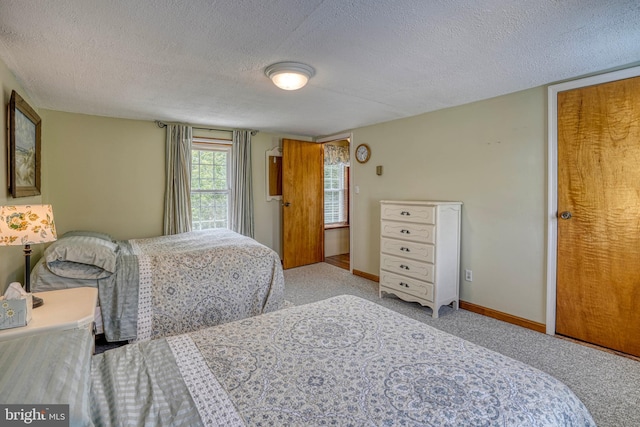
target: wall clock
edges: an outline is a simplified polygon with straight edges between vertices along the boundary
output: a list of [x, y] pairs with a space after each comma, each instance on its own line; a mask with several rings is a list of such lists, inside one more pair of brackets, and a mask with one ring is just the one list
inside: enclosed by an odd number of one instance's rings
[[366, 163], [369, 159], [371, 155], [371, 151], [370, 147], [366, 144], [361, 144], [357, 146], [356, 151], [356, 160], [360, 163]]

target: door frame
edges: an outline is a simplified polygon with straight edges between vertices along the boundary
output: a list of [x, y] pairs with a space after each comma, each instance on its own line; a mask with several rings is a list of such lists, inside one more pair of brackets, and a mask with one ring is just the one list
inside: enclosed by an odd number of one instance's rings
[[557, 96], [559, 92], [640, 76], [640, 66], [607, 73], [553, 85], [548, 87], [548, 144], [547, 149], [548, 153], [547, 180], [547, 244], [546, 299], [546, 334], [555, 335], [556, 323], [557, 257], [557, 191], [558, 177], [557, 152], [558, 148], [557, 133]]
[[[349, 228], [349, 244], [350, 256], [349, 269], [350, 273], [353, 273], [353, 248], [354, 250], [353, 241], [354, 241], [353, 232], [354, 226], [350, 223], [353, 216], [354, 195], [353, 184], [354, 168], [351, 167], [349, 175], [349, 211], [350, 215]], [[353, 147], [354, 145], [352, 132], [346, 132], [344, 133], [336, 134], [318, 139], [314, 142], [323, 143], [345, 139], [349, 139], [350, 162], [354, 158]]]

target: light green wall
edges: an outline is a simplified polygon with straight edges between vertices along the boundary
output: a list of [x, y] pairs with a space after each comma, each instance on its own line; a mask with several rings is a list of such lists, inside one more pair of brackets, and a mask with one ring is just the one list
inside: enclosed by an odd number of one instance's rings
[[[352, 263], [354, 269], [379, 275], [379, 201], [386, 199], [411, 200], [458, 200], [463, 202], [461, 256], [461, 269], [473, 270], [473, 282], [461, 282], [460, 299], [544, 324], [546, 289], [545, 281], [546, 155], [546, 88], [540, 87], [483, 101], [353, 130], [352, 148], [366, 142], [372, 149], [371, 161], [363, 165], [355, 163], [352, 169], [353, 183], [361, 191], [354, 195]], [[384, 175], [376, 176], [375, 165], [384, 165]]]
[[[41, 204], [44, 196], [13, 198], [8, 191], [7, 172], [8, 163], [6, 146], [7, 142], [7, 108], [11, 96], [12, 90], [16, 90], [29, 104], [39, 114], [37, 107], [22, 88], [15, 77], [0, 59], [0, 87], [2, 95], [2, 113], [0, 113], [0, 155], [0, 205]], [[23, 282], [24, 260], [22, 246], [0, 246], [0, 294], [4, 292], [9, 283], [16, 281]], [[42, 245], [34, 245], [32, 248], [34, 260], [42, 254]], [[47, 156], [43, 137], [42, 157]], [[47, 187], [44, 182], [40, 192], [45, 195]], [[46, 169], [43, 164], [41, 173], [44, 174]]]
[[325, 250], [325, 257], [327, 257], [344, 254], [348, 254], [350, 251], [350, 231], [349, 226], [345, 228], [325, 229], [324, 235], [325, 241], [324, 240]]
[[252, 159], [254, 206], [255, 239], [261, 243], [273, 249], [282, 257], [282, 231], [281, 200], [276, 200], [266, 201], [266, 152], [278, 146], [282, 147], [282, 139], [294, 139], [308, 141], [311, 138], [288, 134], [278, 134], [259, 132], [252, 138]]
[[[101, 117], [47, 110], [43, 110], [41, 114], [47, 125], [43, 130], [43, 137], [47, 142], [48, 147], [45, 161], [47, 174], [42, 177], [49, 184], [48, 200], [53, 206], [58, 229], [60, 233], [75, 229], [87, 229], [109, 233], [118, 239], [140, 238], [161, 235], [164, 200], [164, 189], [165, 129], [158, 128], [153, 122]], [[265, 151], [281, 144], [281, 138], [297, 138], [292, 135], [281, 135], [259, 132], [252, 139], [252, 154], [255, 225], [255, 239], [281, 254], [281, 222], [279, 201], [266, 202], [264, 179], [266, 166]], [[215, 134], [194, 130], [194, 136], [229, 137], [222, 133]]]
[[[352, 149], [364, 141], [372, 148], [372, 159], [365, 165], [354, 163], [352, 170], [353, 184], [361, 190], [353, 196], [352, 226], [354, 239], [351, 254], [353, 269], [377, 275], [379, 267], [379, 199], [429, 199], [460, 200], [464, 202], [462, 229], [462, 269], [468, 268], [474, 271], [474, 282], [461, 282], [461, 298], [466, 301], [542, 323], [545, 318], [545, 266], [546, 88], [540, 87], [488, 100], [353, 130]], [[16, 203], [52, 203], [59, 232], [82, 228], [104, 231], [120, 239], [161, 235], [164, 185], [164, 131], [151, 122], [99, 117], [45, 110], [39, 110], [43, 123], [42, 197], [16, 199]], [[265, 151], [281, 144], [281, 138], [307, 139], [294, 136], [259, 132], [252, 140], [256, 240], [282, 253], [280, 201], [265, 201]], [[4, 288], [10, 281], [22, 279], [23, 254], [19, 247], [0, 247], [0, 285]], [[0, 80], [6, 106], [12, 89], [21, 87], [0, 61]], [[6, 142], [6, 115], [0, 115], [0, 132]], [[0, 204], [15, 203], [4, 190], [0, 197]], [[384, 175], [375, 175], [375, 165], [384, 165]], [[0, 163], [6, 166], [6, 151], [0, 149]], [[6, 189], [6, 176], [0, 175], [0, 185]], [[36, 247], [36, 260], [43, 249]]]
[[161, 235], [164, 200], [164, 156], [165, 130], [159, 128], [152, 122], [120, 119], [42, 110], [43, 128], [43, 138], [48, 148], [44, 161], [47, 172], [42, 178], [48, 183], [48, 201], [52, 204], [59, 234], [75, 229], [84, 229], [106, 232], [118, 239], [139, 238]]

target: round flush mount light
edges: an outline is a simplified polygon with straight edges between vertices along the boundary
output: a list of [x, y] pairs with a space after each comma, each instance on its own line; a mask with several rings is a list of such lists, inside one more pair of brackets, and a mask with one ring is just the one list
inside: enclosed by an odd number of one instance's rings
[[270, 78], [276, 86], [284, 90], [296, 90], [305, 86], [310, 78], [315, 75], [315, 69], [308, 65], [296, 62], [279, 62], [266, 67], [265, 72], [266, 76]]

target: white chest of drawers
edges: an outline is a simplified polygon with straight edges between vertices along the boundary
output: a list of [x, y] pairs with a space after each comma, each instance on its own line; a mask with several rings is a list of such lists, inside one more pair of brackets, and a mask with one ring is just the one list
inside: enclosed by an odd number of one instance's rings
[[443, 305], [452, 304], [454, 309], [458, 309], [459, 295], [461, 202], [425, 201], [381, 201], [381, 242], [379, 295], [382, 297], [383, 292], [393, 294], [406, 301], [417, 302], [432, 309], [434, 318], [438, 318], [438, 310]]

